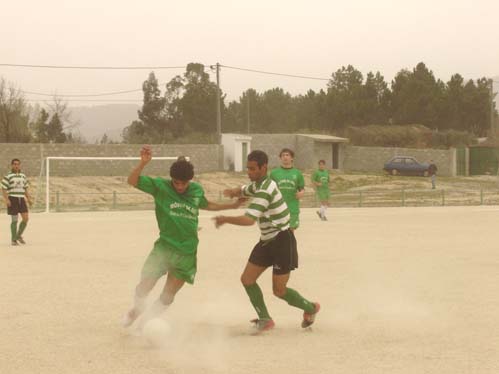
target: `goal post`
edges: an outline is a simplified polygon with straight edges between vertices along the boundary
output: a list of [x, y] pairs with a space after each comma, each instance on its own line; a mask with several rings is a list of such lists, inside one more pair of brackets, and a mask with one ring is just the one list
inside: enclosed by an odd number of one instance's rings
[[[50, 156], [45, 158], [45, 205], [46, 207], [45, 212], [50, 212], [50, 184], [49, 186], [50, 178], [50, 162], [53, 160], [89, 160], [93, 161], [106, 160], [130, 160], [128, 161], [136, 160], [140, 160], [142, 157], [83, 157], [61, 156]], [[174, 161], [178, 159], [178, 156], [172, 156], [164, 157], [160, 156], [158, 157], [152, 157], [152, 160], [167, 160]], [[190, 160], [189, 156], [184, 158], [189, 161]]]

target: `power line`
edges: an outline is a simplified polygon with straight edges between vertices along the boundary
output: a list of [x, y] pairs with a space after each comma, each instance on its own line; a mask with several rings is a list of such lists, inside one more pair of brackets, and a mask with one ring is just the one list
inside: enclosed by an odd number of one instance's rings
[[280, 73], [264, 71], [252, 69], [244, 68], [237, 67], [224, 65], [219, 65], [222, 67], [235, 70], [239, 70], [244, 71], [256, 73], [270, 75], [282, 76], [294, 78], [306, 79], [315, 80], [328, 81], [331, 79], [327, 78], [313, 77], [309, 76], [299, 75]]
[[[144, 102], [142, 100], [126, 99], [74, 99], [71, 99], [67, 100], [63, 100], [66, 102], [97, 102], [122, 103], [120, 102], [127, 103], [140, 103]], [[30, 102], [51, 102], [50, 100], [44, 99], [25, 99], [25, 101]]]
[[182, 69], [187, 67], [185, 66], [75, 66], [53, 65], [43, 65], [21, 64], [16, 64], [0, 63], [0, 66], [8, 67], [29, 68], [54, 69], [64, 69], [87, 70], [151, 70], [178, 69]]
[[35, 92], [31, 91], [19, 90], [21, 92], [27, 94], [42, 96], [46, 96], [55, 97], [53, 96], [62, 97], [90, 97], [109, 96], [128, 93], [137, 92], [142, 91], [142, 89], [135, 89], [133, 90], [117, 91], [105, 93], [91, 94], [61, 94], [53, 93], [51, 94], [47, 93]]

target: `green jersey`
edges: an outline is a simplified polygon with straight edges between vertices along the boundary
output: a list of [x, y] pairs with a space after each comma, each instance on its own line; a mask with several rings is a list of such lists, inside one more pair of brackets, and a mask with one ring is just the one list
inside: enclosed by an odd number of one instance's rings
[[330, 192], [329, 188], [329, 184], [330, 178], [329, 173], [327, 170], [323, 170], [317, 169], [312, 175], [312, 182], [319, 182], [322, 184], [319, 186], [315, 185], [316, 191], [316, 192], [320, 200], [327, 200], [329, 197]]
[[291, 168], [278, 167], [272, 170], [270, 174], [270, 178], [275, 181], [278, 187], [282, 194], [291, 214], [295, 214], [299, 213], [299, 201], [296, 197], [297, 192], [304, 189], [305, 185], [303, 174], [297, 169], [293, 167]]
[[9, 174], [5, 175], [1, 182], [1, 186], [3, 190], [6, 190], [9, 196], [18, 197], [24, 197], [26, 190], [29, 186], [28, 180], [25, 174], [21, 173], [10, 172]]
[[160, 232], [160, 239], [164, 241], [168, 246], [182, 254], [194, 254], [197, 252], [198, 238], [198, 218], [199, 208], [203, 208], [207, 206], [208, 202], [204, 195], [204, 191], [201, 185], [191, 181], [186, 191], [182, 194], [177, 193], [172, 184], [171, 180], [160, 178], [153, 178], [145, 176], [140, 176], [138, 181], [137, 188], [142, 191], [150, 194], [154, 197], [156, 218]]

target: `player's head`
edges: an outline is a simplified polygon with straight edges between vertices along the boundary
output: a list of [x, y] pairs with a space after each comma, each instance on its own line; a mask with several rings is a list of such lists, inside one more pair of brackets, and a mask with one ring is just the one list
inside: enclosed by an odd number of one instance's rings
[[194, 168], [192, 164], [184, 157], [180, 157], [170, 166], [170, 176], [172, 180], [172, 184], [177, 193], [183, 194], [187, 189], [190, 182], [194, 176]]
[[251, 181], [257, 181], [266, 176], [267, 174], [268, 161], [268, 157], [266, 153], [262, 151], [258, 150], [253, 150], [247, 157], [247, 172], [248, 176]]
[[294, 158], [294, 151], [288, 148], [284, 148], [280, 151], [279, 156], [279, 157], [281, 161], [281, 165], [285, 167], [289, 167], [292, 166]]
[[319, 165], [319, 169], [322, 170], [326, 169], [325, 168], [325, 160], [319, 160], [318, 165]]
[[15, 158], [11, 160], [11, 167], [12, 171], [17, 172], [21, 171], [20, 170], [21, 162], [19, 159]]

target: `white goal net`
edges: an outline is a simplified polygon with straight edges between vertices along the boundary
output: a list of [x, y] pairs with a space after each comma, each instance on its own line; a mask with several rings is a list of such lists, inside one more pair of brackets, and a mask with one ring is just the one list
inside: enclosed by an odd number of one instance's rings
[[[63, 156], [59, 157], [45, 157], [37, 184], [35, 200], [44, 202], [45, 212], [58, 211], [71, 206], [76, 210], [109, 209], [116, 209], [120, 201], [129, 205], [133, 205], [135, 201], [139, 203], [143, 200], [150, 201], [150, 198], [128, 186], [126, 180], [128, 175], [137, 164], [141, 157], [80, 157]], [[143, 175], [160, 176], [168, 176], [170, 166], [180, 156], [170, 156], [166, 157], [154, 157], [144, 170]], [[133, 195], [143, 195], [137, 198]]]

